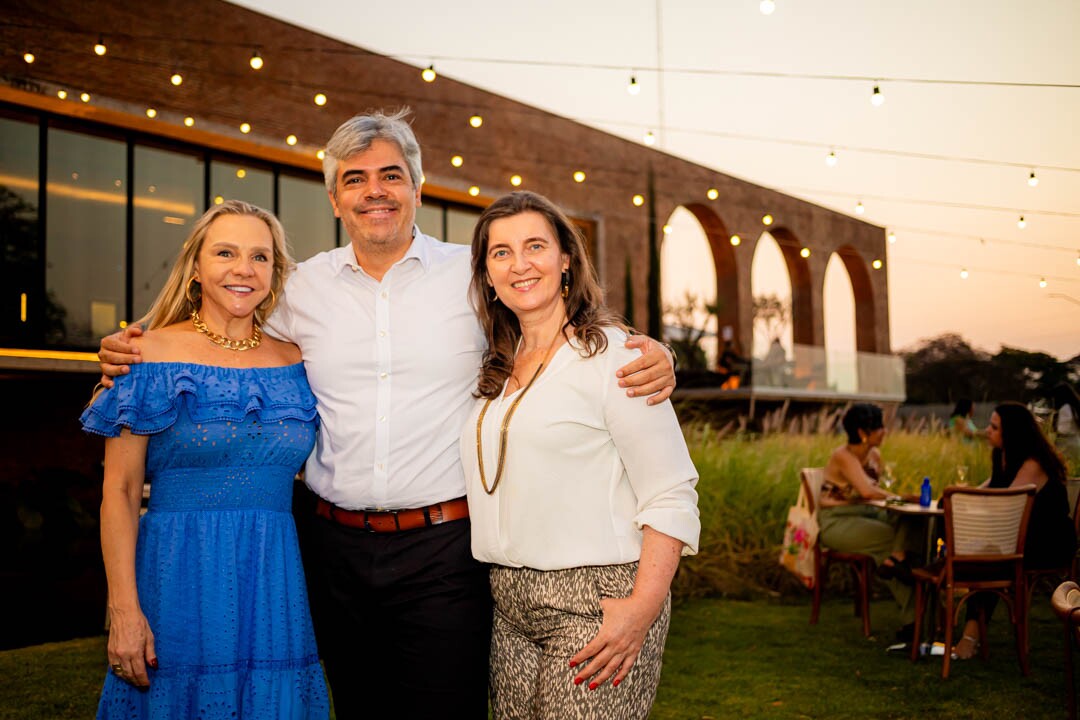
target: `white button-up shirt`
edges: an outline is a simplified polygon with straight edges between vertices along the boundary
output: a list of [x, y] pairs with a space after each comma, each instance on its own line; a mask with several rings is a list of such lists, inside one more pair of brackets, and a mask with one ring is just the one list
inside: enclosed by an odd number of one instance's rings
[[331, 503], [347, 509], [399, 509], [423, 506], [466, 494], [457, 438], [472, 404], [485, 341], [467, 296], [470, 274], [470, 248], [443, 243], [416, 230], [409, 251], [377, 281], [360, 268], [351, 245], [320, 254], [300, 264], [287, 282], [285, 294], [266, 327], [274, 335], [300, 346], [308, 378], [317, 400], [321, 423], [315, 450], [306, 464], [306, 481], [313, 491]]

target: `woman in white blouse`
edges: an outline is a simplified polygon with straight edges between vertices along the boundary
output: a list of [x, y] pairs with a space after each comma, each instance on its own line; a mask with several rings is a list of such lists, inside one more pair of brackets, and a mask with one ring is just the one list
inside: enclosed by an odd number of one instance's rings
[[623, 345], [627, 330], [603, 304], [601, 291], [578, 230], [553, 203], [534, 193], [516, 192], [500, 198], [480, 216], [473, 237], [472, 300], [489, 342], [477, 389], [478, 403], [462, 433], [461, 449], [467, 484], [474, 556], [492, 565], [490, 576], [495, 603], [490, 678], [495, 718], [646, 718], [655, 695], [670, 615], [670, 584], [681, 556], [696, 553], [700, 528], [695, 487], [697, 477], [670, 401], [652, 407], [628, 396], [614, 380], [615, 370], [635, 357]]

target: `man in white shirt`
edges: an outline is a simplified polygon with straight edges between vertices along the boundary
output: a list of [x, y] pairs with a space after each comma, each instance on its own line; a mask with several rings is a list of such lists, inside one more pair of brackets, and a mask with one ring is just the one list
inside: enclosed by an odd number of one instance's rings
[[[421, 200], [420, 147], [401, 113], [356, 116], [339, 127], [326, 146], [324, 166], [330, 201], [352, 242], [299, 265], [266, 329], [300, 346], [321, 419], [317, 445], [306, 466], [305, 480], [313, 495], [298, 499], [297, 519], [316, 632], [339, 718], [382, 717], [487, 717], [487, 660], [492, 610], [485, 566], [472, 559], [464, 478], [458, 453], [458, 433], [471, 407], [485, 341], [468, 300], [470, 249], [440, 242], [415, 228], [415, 211]], [[674, 386], [669, 357], [652, 342], [640, 337], [630, 342], [650, 351], [620, 370], [628, 394], [647, 397], [650, 404], [666, 399]], [[122, 335], [103, 340], [102, 360], [115, 365], [138, 360]], [[102, 364], [107, 375], [127, 371]]]

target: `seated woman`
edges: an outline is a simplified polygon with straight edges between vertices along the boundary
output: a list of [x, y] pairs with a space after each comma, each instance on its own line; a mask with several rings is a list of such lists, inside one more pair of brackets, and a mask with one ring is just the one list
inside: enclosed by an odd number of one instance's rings
[[862, 504], [863, 500], [897, 497], [877, 486], [877, 480], [882, 464], [879, 448], [885, 435], [881, 408], [870, 404], [855, 404], [845, 413], [842, 423], [849, 441], [833, 451], [825, 467], [819, 514], [820, 540], [825, 546], [839, 551], [863, 553], [872, 556], [878, 567], [878, 574], [885, 580], [900, 609], [904, 626], [897, 637], [908, 641], [914, 619], [911, 586], [912, 581], [911, 570], [907, 562], [907, 524], [899, 522], [884, 509]]
[[[1068, 566], [1076, 551], [1076, 537], [1068, 501], [1065, 466], [1060, 456], [1041, 431], [1037, 422], [1027, 407], [1019, 403], [1007, 402], [996, 407], [986, 432], [992, 451], [992, 476], [980, 487], [1003, 488], [1035, 485], [1037, 491], [1028, 524], [1024, 550], [1024, 565], [1026, 569], [1044, 569]], [[967, 601], [967, 618], [961, 640], [954, 649], [954, 656], [959, 659], [968, 659], [976, 655], [981, 641], [978, 622], [978, 612], [984, 609], [988, 621], [997, 603], [997, 594], [981, 593]]]
[[966, 441], [974, 440], [980, 434], [973, 420], [974, 405], [971, 399], [961, 398], [957, 402], [948, 422], [948, 429], [951, 435]]

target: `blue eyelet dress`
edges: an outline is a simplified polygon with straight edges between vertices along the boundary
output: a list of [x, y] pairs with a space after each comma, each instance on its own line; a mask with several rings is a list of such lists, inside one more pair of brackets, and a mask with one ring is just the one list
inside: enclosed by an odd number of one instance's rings
[[235, 369], [184, 363], [146, 363], [135, 365], [81, 415], [84, 431], [114, 438], [124, 428], [149, 437], [146, 459], [146, 480], [152, 484], [148, 511], [140, 521], [136, 550], [136, 580], [140, 603], [154, 636], [159, 669], [147, 669], [151, 688], [141, 691], [107, 671], [97, 717], [110, 719], [279, 718], [302, 720], [328, 717], [329, 701], [315, 643], [291, 504], [294, 477], [314, 446], [318, 420], [315, 403], [302, 364], [270, 368]]

